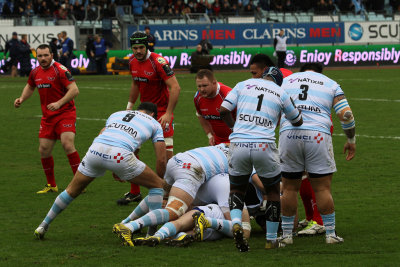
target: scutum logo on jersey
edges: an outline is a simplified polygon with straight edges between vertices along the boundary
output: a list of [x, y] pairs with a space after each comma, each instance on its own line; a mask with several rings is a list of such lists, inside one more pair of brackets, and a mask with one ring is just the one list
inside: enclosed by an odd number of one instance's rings
[[119, 129], [127, 133], [133, 137], [134, 138], [138, 137], [137, 136], [137, 131], [132, 128], [132, 127], [122, 124], [114, 122], [106, 126], [106, 128], [114, 128]]
[[311, 112], [321, 113], [321, 111], [319, 107], [312, 106], [308, 105], [298, 105], [297, 108], [302, 110], [313, 111]]
[[38, 90], [39, 89], [46, 88], [51, 88], [51, 84], [44, 83], [46, 84], [41, 84], [37, 85]]
[[147, 78], [139, 77], [134, 77], [134, 79], [135, 81], [148, 83], [148, 79]]
[[265, 118], [254, 115], [244, 114], [240, 114], [239, 116], [239, 120], [242, 121], [249, 122], [253, 122], [257, 125], [259, 126], [263, 126], [267, 128], [273, 128], [273, 122]]

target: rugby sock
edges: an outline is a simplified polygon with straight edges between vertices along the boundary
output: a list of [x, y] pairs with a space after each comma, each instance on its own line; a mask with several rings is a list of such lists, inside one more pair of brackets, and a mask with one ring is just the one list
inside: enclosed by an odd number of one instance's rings
[[230, 215], [232, 219], [232, 225], [237, 224], [242, 225], [241, 218], [242, 220], [242, 210], [237, 209], [233, 209], [230, 211]]
[[322, 220], [323, 220], [323, 224], [325, 227], [326, 231], [326, 235], [335, 235], [335, 212], [333, 212], [333, 213], [325, 215], [321, 214]]
[[130, 193], [136, 195], [140, 194], [140, 187], [138, 185], [131, 183], [131, 186]]
[[292, 234], [293, 230], [294, 220], [295, 218], [295, 214], [294, 216], [283, 216], [283, 215], [281, 216], [282, 220], [282, 224], [283, 236], [286, 236]]
[[148, 212], [149, 212], [148, 200], [148, 196], [146, 196], [136, 207], [133, 211], [127, 218], [122, 221], [122, 223], [128, 223], [128, 222], [136, 219], [144, 215]]
[[[306, 220], [309, 221], [313, 219], [313, 193], [314, 193], [309, 180], [307, 177], [307, 179], [303, 179], [301, 185], [300, 190], [300, 194], [304, 207], [306, 216]], [[314, 198], [315, 200], [315, 196], [314, 194]]]
[[57, 186], [56, 185], [54, 173], [54, 161], [52, 155], [51, 157], [45, 158], [41, 158], [41, 160], [42, 166], [46, 176], [47, 182], [47, 184], [49, 184], [53, 187]]
[[169, 221], [169, 212], [165, 209], [158, 209], [156, 210], [150, 211], [150, 212], [138, 219], [125, 224], [123, 224], [127, 227], [133, 232], [134, 232], [142, 228], [147, 226], [158, 225], [162, 223], [165, 223]]
[[54, 220], [56, 216], [64, 210], [74, 199], [68, 194], [66, 190], [63, 191], [63, 192], [58, 195], [54, 202], [52, 206], [41, 225], [41, 226], [45, 225], [47, 226]]
[[162, 205], [163, 196], [163, 192], [164, 192], [162, 188], [153, 188], [149, 190], [149, 191], [147, 204], [149, 208], [149, 212], [147, 214], [136, 220], [125, 225], [133, 232], [143, 227], [148, 226], [158, 225], [169, 221], [169, 212], [165, 209], [161, 209]]
[[80, 163], [80, 159], [79, 155], [77, 151], [74, 152], [67, 155], [69, 162], [69, 163], [74, 174], [75, 174], [78, 168]]
[[233, 237], [232, 228], [232, 221], [227, 220], [223, 219], [218, 219], [207, 217], [206, 218], [210, 224], [210, 228], [220, 232], [229, 237]]
[[163, 240], [166, 238], [176, 235], [177, 230], [174, 224], [170, 222], [169, 222], [165, 224], [154, 234], [154, 236], [159, 237]]
[[267, 221], [266, 222], [267, 231], [266, 234], [266, 239], [271, 241], [275, 241], [277, 238], [277, 233], [279, 225], [279, 222]]

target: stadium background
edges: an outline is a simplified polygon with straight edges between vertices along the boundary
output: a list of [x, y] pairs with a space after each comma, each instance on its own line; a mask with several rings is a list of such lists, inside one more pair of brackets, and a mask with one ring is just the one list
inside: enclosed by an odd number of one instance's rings
[[[346, 69], [328, 69], [325, 73], [340, 83], [346, 93], [357, 120], [357, 155], [353, 162], [345, 162], [342, 152], [344, 138], [338, 121], [334, 118], [335, 132], [333, 138], [338, 170], [334, 177], [333, 190], [337, 213], [337, 229], [346, 242], [340, 246], [324, 246], [322, 236], [296, 240], [294, 245], [283, 250], [267, 252], [263, 250], [264, 238], [260, 228], [253, 224], [253, 233], [250, 242], [251, 251], [246, 254], [237, 253], [231, 240], [194, 244], [188, 249], [169, 248], [162, 245], [156, 248], [139, 247], [133, 248], [120, 247], [120, 242], [111, 232], [112, 225], [126, 216], [134, 206], [116, 208], [115, 200], [127, 190], [125, 185], [114, 182], [110, 174], [96, 180], [82, 196], [54, 221], [44, 243], [33, 239], [33, 231], [48, 210], [55, 197], [54, 193], [38, 197], [34, 192], [44, 183], [37, 150], [37, 132], [40, 119], [39, 99], [36, 93], [21, 109], [15, 110], [11, 105], [26, 83], [26, 78], [11, 78], [0, 75], [0, 117], [3, 124], [0, 130], [1, 172], [1, 213], [0, 266], [23, 266], [37, 264], [44, 266], [72, 265], [123, 266], [178, 266], [192, 264], [203, 266], [241, 266], [274, 264], [278, 266], [307, 265], [395, 266], [400, 258], [399, 247], [398, 203], [400, 192], [398, 169], [400, 155], [398, 119], [400, 115], [398, 86], [400, 79], [396, 54], [399, 50], [399, 15], [387, 6], [381, 12], [365, 9], [362, 14], [338, 12], [323, 14], [310, 10], [288, 13], [265, 11], [261, 17], [256, 14], [245, 16], [217, 16], [210, 14], [191, 15], [176, 19], [167, 16], [167, 22], [180, 22], [172, 25], [154, 24], [160, 16], [134, 15], [131, 7], [116, 7], [116, 18], [111, 20], [112, 39], [116, 46], [109, 56], [127, 56], [130, 52], [124, 46], [131, 30], [150, 25], [153, 33], [181, 29], [184, 34], [186, 29], [214, 30], [214, 37], [219, 36], [219, 31], [229, 31], [225, 36], [233, 36], [232, 29], [238, 42], [244, 31], [260, 34], [260, 29], [295, 28], [305, 27], [295, 32], [310, 39], [311, 29], [320, 43], [312, 42], [291, 41], [289, 49], [294, 51], [297, 60], [293, 68], [299, 66], [302, 54], [314, 54], [317, 61], [319, 53], [333, 53], [326, 66], [340, 66]], [[82, 156], [110, 113], [124, 108], [129, 92], [130, 76], [90, 76], [80, 75], [75, 77], [81, 92], [77, 99], [78, 117], [76, 146]], [[0, 19], [0, 45], [10, 38], [12, 32], [27, 33], [32, 47], [49, 40], [62, 30], [67, 30], [69, 36], [75, 38], [77, 62], [85, 63], [84, 43], [88, 34], [107, 31], [107, 20], [83, 20], [25, 17], [25, 26], [21, 16]], [[206, 137], [194, 117], [195, 112], [192, 100], [195, 90], [194, 75], [186, 72], [186, 65], [176, 65], [180, 71], [177, 75], [182, 91], [176, 111], [176, 138], [175, 153], [207, 144]], [[242, 72], [219, 71], [216, 75], [219, 81], [231, 86], [249, 77], [245, 63], [236, 63], [235, 58], [262, 52], [272, 56], [271, 40], [266, 33], [263, 38], [251, 44], [243, 43], [234, 44], [232, 40], [211, 40], [215, 46], [211, 53], [215, 55], [229, 55], [234, 62], [217, 67], [229, 71], [234, 66]], [[72, 177], [61, 146], [55, 146], [56, 177], [62, 190]], [[175, 62], [180, 64], [184, 53], [190, 56], [195, 44], [180, 40], [177, 47], [156, 45], [156, 51], [168, 57], [176, 57]], [[360, 52], [358, 61], [334, 61], [338, 49], [344, 52]], [[154, 156], [149, 143], [143, 146], [143, 160], [153, 168]], [[359, 40], [352, 40], [351, 33], [356, 28]], [[377, 52], [384, 54], [382, 60], [376, 60]], [[207, 16], [211, 22], [199, 25]], [[376, 66], [393, 65], [389, 70]], [[289, 17], [294, 17], [296, 21], [288, 24]], [[367, 65], [368, 69], [356, 68], [362, 64]], [[311, 20], [306, 23], [298, 21], [304, 18]], [[314, 21], [317, 19], [332, 20], [327, 22]], [[305, 214], [299, 206], [300, 218]], [[124, 15], [117, 15], [119, 10], [124, 10]], [[6, 1], [0, 1], [2, 8]]]

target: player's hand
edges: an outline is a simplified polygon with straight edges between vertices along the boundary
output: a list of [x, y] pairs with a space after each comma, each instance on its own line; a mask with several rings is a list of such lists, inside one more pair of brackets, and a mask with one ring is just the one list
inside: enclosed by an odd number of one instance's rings
[[16, 98], [18, 99], [15, 99], [14, 103], [14, 107], [17, 108], [19, 108], [20, 107], [22, 103], [22, 99], [20, 98]]
[[47, 109], [52, 110], [50, 111], [55, 111], [59, 109], [61, 106], [58, 102], [53, 102], [55, 103], [49, 103], [51, 104], [47, 105]]
[[123, 183], [126, 181], [121, 179], [114, 173], [112, 173], [114, 180], [118, 181], [119, 182]]
[[172, 128], [172, 125], [169, 125], [170, 122], [172, 118], [172, 114], [166, 113], [158, 119], [158, 121], [161, 125], [164, 130], [165, 130], [171, 126]]
[[356, 149], [356, 144], [351, 144], [347, 142], [346, 143], [344, 146], [343, 154], [344, 153], [345, 155], [347, 151], [346, 160], [348, 160], [349, 161], [353, 159], [355, 155]]
[[209, 138], [209, 144], [210, 146], [214, 146], [216, 144], [215, 141], [214, 137], [210, 137], [212, 138]]

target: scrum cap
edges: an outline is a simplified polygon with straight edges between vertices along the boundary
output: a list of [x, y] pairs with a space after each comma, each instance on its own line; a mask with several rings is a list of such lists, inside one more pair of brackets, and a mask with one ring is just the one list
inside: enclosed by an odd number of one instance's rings
[[132, 34], [130, 38], [130, 43], [131, 47], [136, 44], [142, 44], [146, 46], [147, 49], [148, 47], [148, 38], [146, 34], [142, 32], [137, 31]]
[[269, 77], [267, 76], [271, 77], [278, 86], [281, 86], [283, 81], [283, 75], [281, 71], [278, 68], [274, 67], [268, 67], [264, 72], [262, 76], [262, 78]]

